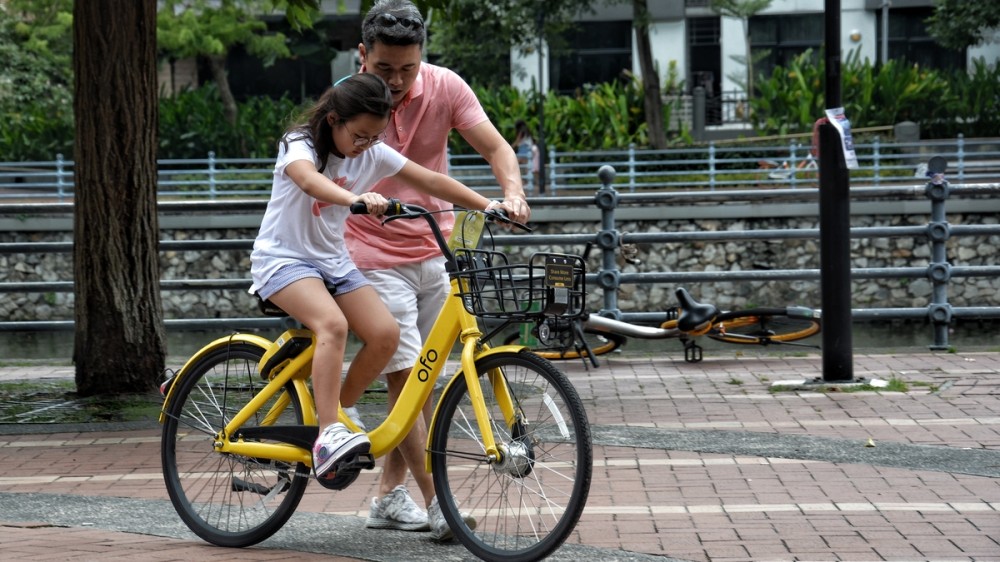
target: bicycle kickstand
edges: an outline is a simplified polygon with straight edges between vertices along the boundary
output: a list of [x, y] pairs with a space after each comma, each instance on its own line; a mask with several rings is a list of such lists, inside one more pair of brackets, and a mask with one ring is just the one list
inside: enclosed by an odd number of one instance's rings
[[577, 342], [576, 347], [578, 354], [582, 351], [585, 351], [586, 355], [584, 359], [584, 366], [586, 367], [587, 358], [589, 359], [594, 368], [600, 367], [596, 357], [585, 338], [582, 327], [580, 322], [575, 321], [573, 324], [574, 335]]
[[684, 347], [685, 361], [689, 363], [696, 363], [702, 361], [703, 357], [703, 349], [694, 340], [684, 340]]

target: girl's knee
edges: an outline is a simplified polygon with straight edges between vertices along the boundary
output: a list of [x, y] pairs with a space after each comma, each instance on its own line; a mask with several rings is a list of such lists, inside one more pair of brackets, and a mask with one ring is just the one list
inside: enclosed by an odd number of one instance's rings
[[338, 318], [334, 317], [325, 319], [317, 326], [311, 328], [319, 339], [323, 339], [346, 340], [349, 332], [349, 326], [346, 320], [342, 317]]
[[400, 332], [398, 324], [394, 321], [388, 324], [380, 326], [378, 335], [374, 338], [376, 342], [380, 342], [383, 347], [387, 349], [390, 353], [394, 353], [399, 344], [400, 336]]

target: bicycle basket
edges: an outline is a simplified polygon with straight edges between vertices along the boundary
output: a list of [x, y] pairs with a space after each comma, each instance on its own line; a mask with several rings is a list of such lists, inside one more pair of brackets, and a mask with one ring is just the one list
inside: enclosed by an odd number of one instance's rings
[[486, 318], [496, 318], [514, 321], [529, 321], [542, 316], [577, 317], [583, 313], [585, 301], [585, 264], [580, 256], [556, 253], [534, 253], [527, 264], [509, 264], [506, 255], [501, 252], [463, 248], [454, 251], [460, 270], [456, 275], [459, 282], [460, 296], [467, 311], [476, 316]]

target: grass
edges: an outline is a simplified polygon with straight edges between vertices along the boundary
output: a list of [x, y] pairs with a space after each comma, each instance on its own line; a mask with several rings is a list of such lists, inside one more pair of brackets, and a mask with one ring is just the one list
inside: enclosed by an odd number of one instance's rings
[[[908, 383], [896, 377], [891, 377], [885, 386], [874, 386], [868, 383], [856, 384], [847, 384], [841, 385], [831, 384], [825, 385], [821, 384], [805, 387], [776, 385], [769, 388], [771, 393], [807, 390], [810, 392], [848, 393], [859, 392], [899, 392], [904, 393], [910, 390]], [[934, 387], [928, 383], [914, 383], [915, 387], [916, 385]]]

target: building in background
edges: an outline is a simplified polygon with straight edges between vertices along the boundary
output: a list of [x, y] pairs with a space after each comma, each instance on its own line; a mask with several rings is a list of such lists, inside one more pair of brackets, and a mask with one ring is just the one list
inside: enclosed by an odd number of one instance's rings
[[[747, 55], [742, 21], [738, 19], [718, 16], [709, 7], [709, 0], [651, 0], [648, 4], [651, 17], [650, 38], [661, 81], [672, 62], [688, 92], [701, 85], [711, 95], [744, 93], [732, 77], [745, 74], [745, 67], [738, 60]], [[927, 34], [924, 22], [934, 11], [934, 0], [841, 0], [841, 44], [844, 57], [857, 49], [862, 60], [886, 61], [883, 45], [888, 45], [888, 59], [901, 59], [930, 68], [966, 68], [973, 58], [983, 57], [990, 63], [1000, 62], [1000, 41], [959, 52], [943, 49]], [[587, 83], [600, 83], [616, 80], [624, 69], [640, 76], [633, 31], [631, 3], [610, 3], [580, 20], [578, 29], [568, 36], [570, 50], [567, 54], [546, 58], [541, 66], [543, 88], [567, 93]], [[820, 50], [824, 37], [824, 0], [774, 0], [771, 6], [748, 22], [752, 51], [768, 50], [770, 54], [755, 66], [755, 74], [767, 73], [808, 49]], [[512, 72], [512, 85], [527, 91], [538, 79], [539, 62], [536, 54], [524, 57], [514, 53], [511, 61], [526, 73], [519, 78]], [[883, 42], [883, 31], [888, 28], [887, 40]]]

